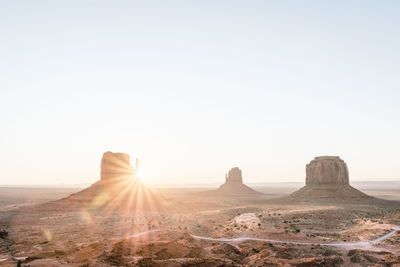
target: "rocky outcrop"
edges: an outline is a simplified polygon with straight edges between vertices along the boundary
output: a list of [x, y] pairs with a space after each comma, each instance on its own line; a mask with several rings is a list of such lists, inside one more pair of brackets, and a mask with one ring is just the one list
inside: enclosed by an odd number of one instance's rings
[[242, 171], [237, 167], [235, 167], [231, 169], [225, 177], [225, 182], [228, 183], [243, 183], [242, 175]]
[[341, 185], [349, 184], [349, 175], [347, 165], [340, 157], [336, 156], [323, 156], [321, 157], [317, 157], [308, 164], [306, 166], [306, 185], [336, 184], [343, 184]]
[[314, 202], [312, 201], [321, 202], [357, 202], [366, 200], [372, 198], [349, 185], [349, 174], [347, 164], [337, 156], [322, 156], [316, 158], [306, 165], [306, 186], [295, 192], [290, 195], [291, 199], [297, 202]]
[[103, 154], [101, 162], [101, 180], [107, 180], [115, 178], [124, 177], [133, 177], [136, 173], [136, 169], [133, 168], [130, 163], [130, 155], [123, 153], [115, 153], [108, 151]]
[[94, 209], [120, 210], [124, 211], [137, 210], [153, 211], [170, 210], [175, 208], [175, 203], [148, 188], [138, 179], [136, 175], [138, 168], [138, 160], [136, 160], [136, 168], [133, 168], [130, 163], [130, 155], [122, 153], [114, 153], [109, 151], [104, 153], [101, 162], [101, 179], [87, 188], [81, 191], [71, 195], [62, 201], [67, 201], [70, 207], [76, 207], [81, 208], [82, 205], [87, 208]]
[[225, 176], [225, 183], [216, 190], [209, 191], [202, 193], [207, 195], [221, 197], [234, 197], [253, 196], [262, 195], [262, 193], [258, 192], [247, 186], [243, 184], [242, 171], [237, 167], [233, 167]]

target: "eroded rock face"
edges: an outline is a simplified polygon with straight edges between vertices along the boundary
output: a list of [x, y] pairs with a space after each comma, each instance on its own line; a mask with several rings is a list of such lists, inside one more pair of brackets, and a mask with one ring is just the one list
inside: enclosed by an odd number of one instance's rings
[[345, 162], [337, 156], [320, 156], [322, 157], [317, 157], [308, 164], [306, 166], [306, 185], [321, 185], [326, 184], [349, 185], [349, 175], [347, 166]]
[[101, 165], [101, 180], [107, 180], [119, 177], [127, 177], [135, 175], [135, 169], [131, 166], [130, 161], [130, 155], [123, 153], [114, 153], [109, 151], [104, 153], [102, 158]]
[[231, 169], [226, 176], [226, 183], [232, 183], [230, 182], [237, 183], [243, 183], [242, 176], [242, 171], [237, 167], [235, 167]]

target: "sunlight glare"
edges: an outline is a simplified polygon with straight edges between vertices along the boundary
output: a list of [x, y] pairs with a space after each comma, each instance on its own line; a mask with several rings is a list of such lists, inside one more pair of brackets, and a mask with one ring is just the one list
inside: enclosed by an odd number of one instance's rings
[[140, 168], [137, 172], [137, 177], [138, 177], [140, 181], [144, 182], [145, 178], [144, 171], [141, 169]]

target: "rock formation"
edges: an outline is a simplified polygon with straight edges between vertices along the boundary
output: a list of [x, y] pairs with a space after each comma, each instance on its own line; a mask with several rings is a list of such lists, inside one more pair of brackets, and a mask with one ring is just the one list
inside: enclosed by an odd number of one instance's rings
[[242, 172], [238, 167], [233, 167], [225, 176], [225, 183], [222, 185], [216, 190], [209, 191], [205, 192], [206, 195], [219, 196], [223, 197], [226, 196], [238, 197], [245, 196], [249, 196], [262, 195], [262, 193], [256, 191], [249, 187], [244, 184], [243, 185]]
[[225, 176], [225, 183], [235, 183], [235, 182], [239, 183], [243, 183], [242, 175], [242, 171], [237, 167], [233, 167]]
[[306, 185], [336, 184], [349, 185], [349, 177], [347, 165], [340, 157], [336, 156], [323, 156], [321, 157], [317, 157], [308, 164], [306, 166]]
[[109, 151], [104, 153], [101, 162], [101, 179], [87, 188], [62, 200], [67, 201], [72, 205], [79, 206], [84, 205], [85, 208], [91, 209], [104, 208], [108, 210], [136, 210], [157, 211], [169, 209], [173, 203], [145, 186], [141, 182], [136, 175], [138, 168], [138, 159], [136, 159], [136, 168], [133, 168], [130, 163], [130, 155], [122, 153], [114, 153]]
[[[133, 169], [130, 163], [130, 155], [123, 153], [115, 153], [108, 151], [103, 154], [101, 162], [101, 180], [106, 180], [121, 177], [119, 178], [130, 177], [134, 177], [136, 173], [136, 169]], [[138, 159], [136, 159], [136, 168], [138, 168]]]
[[349, 174], [347, 164], [337, 156], [322, 156], [316, 158], [306, 165], [306, 186], [291, 194], [290, 197], [296, 201], [350, 201], [358, 201], [371, 198], [370, 197], [349, 185]]

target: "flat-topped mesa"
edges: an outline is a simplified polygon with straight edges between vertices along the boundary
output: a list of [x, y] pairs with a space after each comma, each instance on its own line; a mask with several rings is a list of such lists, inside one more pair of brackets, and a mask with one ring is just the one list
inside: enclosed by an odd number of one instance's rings
[[242, 176], [242, 171], [237, 167], [235, 167], [231, 169], [225, 177], [226, 179], [225, 183], [243, 183]]
[[318, 203], [323, 202], [338, 202], [357, 203], [367, 201], [373, 201], [373, 198], [349, 185], [349, 175], [347, 165], [343, 160], [336, 156], [323, 156], [321, 157], [317, 157], [308, 164], [306, 166], [306, 185], [300, 189], [292, 193], [288, 198], [296, 203], [305, 202], [314, 202]]
[[320, 156], [322, 157], [317, 157], [308, 164], [306, 166], [306, 185], [322, 185], [324, 184], [349, 185], [349, 175], [347, 165], [340, 157], [336, 156]]
[[138, 159], [136, 159], [136, 169], [133, 168], [130, 163], [130, 155], [123, 153], [115, 153], [108, 151], [103, 154], [101, 162], [101, 180], [103, 181], [112, 179], [117, 178], [130, 178], [135, 176], [138, 165]]

